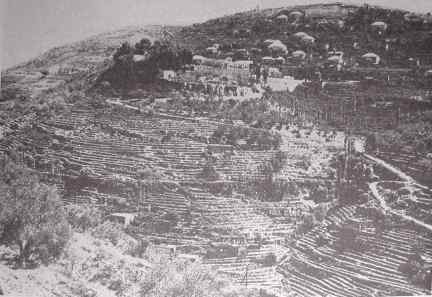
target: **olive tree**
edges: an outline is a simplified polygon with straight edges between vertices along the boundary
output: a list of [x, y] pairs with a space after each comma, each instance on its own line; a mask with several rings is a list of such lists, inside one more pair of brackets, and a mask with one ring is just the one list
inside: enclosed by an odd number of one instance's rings
[[38, 177], [34, 172], [16, 165], [9, 161], [5, 161], [0, 168], [3, 173], [0, 180], [0, 243], [8, 246], [17, 250], [18, 254], [17, 258], [19, 266], [26, 266], [29, 262], [41, 261], [45, 263], [56, 258], [60, 255], [70, 236], [70, 229], [65, 217], [63, 205], [57, 193], [55, 188], [41, 183]]

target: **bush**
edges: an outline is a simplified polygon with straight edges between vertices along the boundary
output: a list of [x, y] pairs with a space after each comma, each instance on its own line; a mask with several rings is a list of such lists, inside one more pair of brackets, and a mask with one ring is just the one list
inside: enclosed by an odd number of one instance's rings
[[147, 241], [142, 240], [138, 240], [138, 241], [136, 244], [130, 245], [126, 252], [128, 254], [134, 257], [137, 257], [142, 258], [144, 255], [146, 251], [149, 244]]
[[102, 217], [103, 215], [101, 210], [92, 205], [67, 205], [66, 208], [67, 219], [70, 225], [75, 229], [81, 232], [83, 232], [91, 228], [98, 226], [102, 221]]
[[352, 226], [348, 224], [341, 227], [338, 232], [337, 245], [338, 249], [342, 252], [346, 250], [351, 250], [355, 249], [359, 247], [357, 239], [359, 232], [357, 229]]
[[238, 287], [234, 287], [226, 280], [217, 275], [216, 272], [209, 270], [201, 265], [196, 263], [190, 263], [179, 260], [164, 262], [156, 266], [149, 272], [140, 286], [140, 292], [138, 296], [145, 297], [166, 297], [170, 296], [183, 297], [189, 296], [200, 297], [214, 296], [212, 297], [258, 296], [256, 292], [248, 290], [241, 291]]
[[18, 247], [18, 266], [25, 266], [30, 262], [43, 261], [41, 262], [46, 263], [59, 257], [70, 237], [70, 227], [67, 221], [63, 205], [54, 187], [48, 186], [40, 182], [38, 176], [28, 169], [18, 166], [7, 160], [2, 165], [0, 169], [3, 173], [0, 182], [0, 191], [2, 194], [0, 197], [0, 242], [12, 248]]
[[95, 297], [97, 296], [97, 292], [94, 290], [90, 288], [88, 288], [82, 284], [78, 284], [71, 287], [71, 290], [74, 295], [81, 297]]
[[304, 234], [308, 232], [315, 226], [315, 222], [314, 217], [312, 214], [306, 214], [303, 218], [302, 222], [297, 226], [297, 233], [302, 234]]
[[322, 222], [325, 218], [327, 214], [327, 208], [325, 204], [319, 204], [313, 211], [313, 213], [314, 217], [317, 222]]
[[277, 262], [277, 258], [275, 254], [273, 253], [268, 253], [263, 259], [263, 265], [267, 267], [269, 267], [274, 266]]
[[120, 224], [109, 221], [107, 221], [103, 223], [92, 229], [92, 235], [97, 238], [102, 239], [106, 239], [110, 241], [113, 245], [117, 245], [124, 234], [122, 228]]
[[218, 173], [215, 169], [211, 164], [206, 164], [199, 175], [200, 177], [210, 181], [214, 181], [219, 179], [220, 177]]

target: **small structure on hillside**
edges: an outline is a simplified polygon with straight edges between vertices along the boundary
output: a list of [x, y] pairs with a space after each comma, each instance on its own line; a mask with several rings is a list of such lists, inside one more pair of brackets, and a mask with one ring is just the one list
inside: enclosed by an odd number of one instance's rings
[[279, 78], [283, 75], [282, 74], [279, 69], [280, 68], [274, 67], [269, 67], [268, 70], [269, 77], [272, 77]]
[[276, 58], [275, 61], [276, 63], [280, 64], [284, 64], [286, 62], [285, 58], [284, 58], [280, 56]]
[[148, 57], [146, 56], [148, 55], [133, 55], [132, 60], [133, 58], [133, 62], [137, 63], [138, 62], [142, 62], [146, 61]]
[[202, 257], [198, 255], [188, 254], [178, 254], [177, 258], [178, 257], [181, 261], [182, 260], [186, 262], [194, 263], [198, 263], [202, 262]]
[[253, 63], [253, 61], [249, 60], [238, 60], [238, 61], [227, 63], [227, 68], [230, 69], [250, 69], [250, 68]]
[[304, 32], [298, 32], [292, 35], [294, 36], [301, 39], [307, 36], [308, 36], [310, 35]]
[[296, 50], [298, 51], [294, 51], [292, 54], [292, 57], [296, 59], [300, 59], [303, 60], [305, 59], [307, 55], [306, 52], [305, 52], [301, 50]]
[[308, 44], [315, 43], [316, 39], [314, 37], [310, 36], [305, 36], [307, 37], [303, 37], [302, 40], [304, 43], [310, 43]]
[[275, 63], [275, 59], [273, 57], [265, 56], [266, 57], [262, 57], [261, 60], [262, 64], [267, 65], [274, 65]]
[[362, 56], [363, 60], [364, 60], [371, 63], [375, 65], [379, 65], [381, 60], [380, 56], [374, 53], [367, 53]]
[[203, 56], [199, 55], [194, 55], [192, 59], [193, 63], [198, 64], [202, 64], [207, 58]]
[[282, 14], [278, 16], [277, 15], [276, 20], [280, 23], [284, 23], [288, 22], [288, 18], [289, 19], [287, 15], [283, 14]]
[[216, 54], [218, 53], [218, 49], [214, 47], [207, 47], [206, 50], [206, 52], [212, 54]]
[[297, 80], [290, 76], [286, 76], [281, 78], [273, 77], [269, 77], [268, 80], [268, 85], [272, 91], [286, 91], [293, 92], [296, 88], [298, 86], [305, 82], [302, 80]]
[[371, 24], [372, 29], [378, 31], [380, 33], [384, 32], [386, 31], [388, 27], [387, 23], [381, 21], [377, 21]]
[[137, 215], [136, 213], [112, 213], [106, 217], [107, 220], [118, 223], [122, 224], [125, 227], [129, 226], [133, 221]]
[[163, 70], [162, 73], [162, 78], [165, 80], [171, 81], [174, 80], [176, 76], [176, 72], [173, 70]]
[[177, 254], [177, 247], [176, 245], [166, 244], [162, 244], [158, 245], [154, 244], [150, 244], [147, 249], [148, 251], [157, 255], [159, 255], [169, 257], [171, 258], [176, 256]]

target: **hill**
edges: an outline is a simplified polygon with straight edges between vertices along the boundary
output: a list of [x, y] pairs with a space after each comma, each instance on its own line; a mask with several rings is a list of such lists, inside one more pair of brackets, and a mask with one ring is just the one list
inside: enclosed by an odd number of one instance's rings
[[[2, 100], [0, 104], [0, 151], [14, 161], [37, 171], [43, 182], [56, 186], [65, 205], [93, 207], [103, 212], [105, 220], [116, 218], [128, 226], [119, 227], [131, 240], [149, 243], [156, 251], [203, 262], [200, 268], [214, 270], [237, 289], [256, 289], [260, 296], [358, 296], [419, 294], [425, 289], [431, 253], [431, 191], [417, 181], [419, 169], [409, 154], [381, 154], [376, 148], [395, 147], [393, 142], [407, 142], [420, 148], [422, 156], [430, 149], [427, 136], [428, 125], [404, 125], [431, 107], [427, 71], [429, 66], [430, 16], [370, 6], [351, 6], [335, 3], [250, 11], [184, 27], [151, 26], [143, 28], [129, 28], [96, 36], [85, 41], [53, 49], [38, 58], [8, 70], [2, 76]], [[124, 285], [119, 274], [105, 275], [118, 266], [133, 279], [135, 271], [126, 271], [129, 265], [145, 272], [149, 279], [185, 280], [188, 285], [196, 281], [181, 275], [189, 269], [177, 264], [151, 272], [157, 265], [142, 267], [148, 259], [142, 255], [132, 259], [117, 253], [115, 247], [78, 233], [71, 244], [72, 252], [80, 251], [77, 262], [86, 262], [87, 255], [97, 277], [82, 270], [76, 276], [101, 295], [120, 291]], [[45, 280], [37, 274], [47, 269], [13, 272], [7, 267], [1, 277], [11, 291], [19, 291], [17, 279], [36, 278], [25, 291], [33, 290]], [[55, 285], [69, 294], [73, 279], [58, 275], [59, 262], [48, 268], [47, 295]], [[385, 138], [379, 136], [398, 127], [409, 132], [399, 131], [396, 140], [391, 133]], [[164, 287], [153, 283], [150, 292], [146, 296], [153, 296]], [[212, 282], [202, 290], [225, 288]], [[168, 286], [172, 295], [180, 288]], [[188, 48], [193, 55], [180, 55]], [[418, 126], [421, 130], [411, 138]]]
[[[318, 57], [323, 55], [326, 44], [338, 51], [343, 51], [350, 58], [363, 51], [370, 51], [385, 56], [386, 43], [390, 43], [390, 49], [395, 57], [388, 57], [388, 61], [383, 62], [392, 65], [404, 64], [403, 59], [421, 54], [430, 53], [430, 42], [431, 20], [430, 16], [413, 15], [406, 11], [397, 10], [368, 6], [350, 6], [337, 3], [333, 4], [287, 7], [242, 13], [215, 19], [181, 29], [180, 38], [195, 49], [204, 50], [216, 43], [225, 46], [232, 46], [236, 49], [258, 47], [265, 39], [279, 39], [287, 46], [290, 53], [300, 49]], [[311, 44], [307, 44], [294, 35], [299, 32], [303, 32], [312, 36], [316, 40]], [[379, 33], [381, 29], [370, 26], [377, 22], [384, 22], [387, 27], [383, 32]], [[352, 47], [356, 41], [358, 45], [358, 49]], [[288, 19], [280, 18], [287, 15]]]

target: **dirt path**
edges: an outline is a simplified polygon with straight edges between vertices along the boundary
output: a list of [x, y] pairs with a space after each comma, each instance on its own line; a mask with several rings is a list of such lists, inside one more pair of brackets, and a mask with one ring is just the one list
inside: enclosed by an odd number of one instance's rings
[[[386, 202], [384, 197], [380, 194], [378, 190], [378, 185], [382, 182], [372, 182], [374, 183], [369, 183], [369, 187], [373, 195], [379, 202], [381, 207], [386, 211], [396, 215], [402, 218], [407, 221], [410, 221], [432, 232], [432, 225], [426, 223], [408, 215], [400, 211], [392, 209]], [[411, 177], [398, 168], [390, 164], [383, 160], [376, 157], [371, 156], [367, 154], [364, 154], [365, 157], [373, 161], [387, 169], [402, 179], [404, 181], [393, 181], [398, 182], [407, 186], [413, 185], [418, 186], [422, 188], [427, 188], [427, 187], [420, 185]]]
[[413, 178], [406, 174], [398, 168], [390, 164], [383, 160], [376, 157], [374, 157], [368, 154], [364, 154], [365, 157], [371, 160], [385, 168], [395, 174], [404, 181], [407, 182], [417, 184], [416, 182]]

